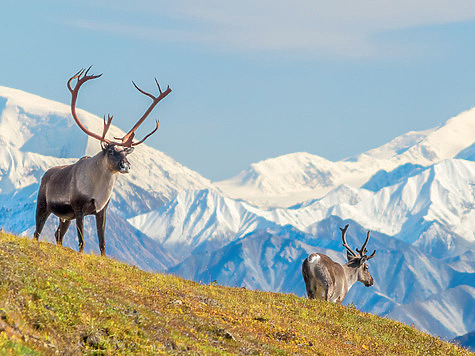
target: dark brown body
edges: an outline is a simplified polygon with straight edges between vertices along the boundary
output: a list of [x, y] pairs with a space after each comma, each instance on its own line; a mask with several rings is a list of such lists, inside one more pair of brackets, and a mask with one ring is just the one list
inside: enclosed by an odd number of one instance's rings
[[95, 215], [100, 250], [102, 255], [106, 255], [104, 233], [106, 218], [106, 211], [114, 184], [117, 178], [117, 173], [128, 173], [129, 164], [125, 156], [134, 149], [130, 148], [119, 150], [113, 145], [106, 145], [95, 157], [84, 157], [74, 164], [65, 166], [53, 167], [46, 172], [42, 179], [38, 195], [36, 218], [36, 229], [34, 237], [38, 239], [48, 216], [52, 213], [59, 217], [59, 226], [55, 234], [57, 244], [62, 245], [63, 238], [72, 220], [76, 218], [76, 222], [79, 244], [79, 251], [82, 252], [84, 248], [83, 229], [83, 218], [87, 215]]

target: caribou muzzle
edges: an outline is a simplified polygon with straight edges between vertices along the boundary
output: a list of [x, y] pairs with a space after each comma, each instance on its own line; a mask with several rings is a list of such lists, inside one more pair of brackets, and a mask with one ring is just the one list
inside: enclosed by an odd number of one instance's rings
[[129, 173], [130, 167], [130, 163], [127, 161], [121, 161], [119, 165], [119, 172], [122, 173]]

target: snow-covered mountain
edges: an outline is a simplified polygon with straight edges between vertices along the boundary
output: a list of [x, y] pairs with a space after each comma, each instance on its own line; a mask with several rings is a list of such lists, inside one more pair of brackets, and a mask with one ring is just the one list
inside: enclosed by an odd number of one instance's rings
[[[376, 257], [369, 264], [376, 283], [371, 289], [357, 283], [350, 291], [344, 303], [353, 303], [363, 310], [401, 320], [444, 338], [451, 338], [472, 332], [475, 328], [470, 312], [475, 306], [475, 108], [453, 118], [436, 128], [420, 132], [411, 132], [396, 138], [387, 144], [343, 161], [335, 162], [307, 153], [294, 153], [253, 164], [237, 176], [215, 184], [144, 143], [130, 157], [132, 168], [130, 174], [119, 176], [109, 210], [106, 235], [107, 254], [149, 270], [166, 270], [205, 283], [216, 280], [222, 284], [305, 295], [301, 267], [302, 260], [311, 252], [320, 251], [343, 264], [345, 256], [338, 227], [350, 222], [348, 241], [355, 246], [361, 244], [367, 229], [372, 231], [368, 249], [377, 249]], [[0, 226], [9, 231], [30, 235], [34, 230], [34, 215], [38, 185], [44, 171], [55, 165], [72, 163], [85, 154], [93, 156], [99, 149], [99, 143], [82, 133], [70, 117], [69, 106], [38, 97], [18, 90], [0, 87]], [[98, 253], [94, 222], [90, 217], [86, 219], [86, 251]], [[79, 109], [79, 114], [87, 127], [95, 131], [102, 131], [102, 119]], [[52, 241], [57, 219], [50, 217], [41, 238]], [[65, 237], [66, 246], [77, 248], [76, 232], [73, 226]], [[122, 130], [112, 126], [109, 134], [120, 137]]]
[[288, 208], [261, 209], [245, 202], [224, 197], [215, 191], [186, 191], [179, 194], [177, 198], [157, 210], [129, 219], [130, 223], [144, 233], [177, 250], [183, 251], [183, 258], [203, 242], [218, 240], [222, 243], [237, 239], [255, 230], [274, 225], [284, 226], [290, 225], [304, 232], [314, 233], [314, 224], [333, 215], [357, 221], [368, 229], [380, 232], [418, 246], [424, 246], [425, 251], [436, 256], [453, 257], [465, 252], [468, 247], [475, 243], [475, 162], [456, 159], [452, 159], [421, 169], [414, 175], [410, 174], [404, 179], [395, 178], [395, 183], [391, 185], [386, 181], [386, 186], [374, 192], [370, 190], [341, 185], [319, 199], [310, 201]]
[[255, 163], [234, 177], [215, 184], [228, 196], [246, 200], [258, 206], [265, 207], [275, 206], [286, 207], [308, 199], [321, 197], [334, 188], [342, 184], [357, 188], [361, 186], [380, 170], [391, 171], [400, 166], [408, 163], [413, 165], [428, 166], [446, 159], [450, 159], [460, 154], [460, 158], [473, 157], [475, 151], [474, 147], [475, 127], [475, 109], [471, 109], [449, 120], [439, 127], [421, 132], [410, 132], [394, 139], [389, 143], [377, 148], [339, 162], [332, 162], [318, 156], [303, 152], [285, 155]]
[[174, 256], [181, 260], [190, 255], [193, 250], [214, 250], [223, 246], [245, 234], [264, 227], [275, 226], [272, 222], [255, 214], [260, 210], [247, 203], [222, 196], [214, 190], [206, 189], [202, 190], [179, 192], [175, 199], [156, 210], [128, 219], [130, 223], [144, 233], [163, 244]]

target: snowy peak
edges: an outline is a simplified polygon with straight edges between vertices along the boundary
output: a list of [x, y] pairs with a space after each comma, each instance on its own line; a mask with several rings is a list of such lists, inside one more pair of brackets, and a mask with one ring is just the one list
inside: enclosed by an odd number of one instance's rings
[[[297, 184], [298, 186], [305, 185], [310, 187], [325, 186], [332, 183], [329, 176], [329, 170], [325, 171], [324, 167], [333, 168], [334, 163], [327, 160], [321, 157], [303, 152], [285, 155], [251, 164], [250, 168], [241, 172], [236, 177], [229, 179], [235, 183], [243, 185], [248, 184], [252, 185], [264, 192], [274, 194], [285, 193], [284, 189], [288, 185]], [[275, 174], [277, 178], [273, 180], [268, 179], [271, 174]]]
[[[464, 112], [448, 120], [444, 125], [427, 135], [427, 137], [421, 142], [410, 149], [411, 153], [419, 152], [431, 163], [437, 161], [455, 157], [459, 152], [472, 145], [475, 141], [475, 108]], [[436, 158], [432, 158], [432, 154], [427, 154], [428, 152], [434, 154]]]
[[[318, 175], [315, 171], [324, 167], [328, 167], [328, 170], [334, 168], [334, 163], [321, 157], [304, 152], [299, 152], [285, 155], [270, 159], [265, 160], [258, 163], [252, 164], [250, 170], [244, 171], [249, 173], [242, 176], [242, 182], [245, 183], [253, 179], [260, 180], [261, 187], [270, 191], [274, 191], [280, 187], [274, 187], [269, 184], [275, 182], [264, 182], [261, 176], [266, 176], [273, 173], [277, 173], [280, 177], [286, 174], [287, 183], [291, 184], [293, 183], [304, 184], [312, 186], [326, 185], [330, 183], [327, 176], [323, 173]], [[291, 176], [289, 173], [293, 173], [295, 169], [302, 170], [303, 174]]]
[[[87, 136], [81, 134], [71, 117], [69, 106], [45, 99], [35, 95], [4, 87], [0, 87], [0, 142], [10, 145], [24, 152], [32, 152], [47, 156], [62, 158], [80, 157], [84, 154], [88, 140]], [[86, 125], [91, 124], [90, 114], [82, 115], [86, 112], [80, 111]]]
[[[403, 154], [407, 151], [412, 147], [416, 145], [421, 143], [427, 136], [437, 129], [430, 129], [423, 131], [411, 131], [395, 138], [388, 143], [381, 146], [377, 148], [372, 149], [362, 154], [378, 159], [389, 159]], [[345, 160], [347, 161], [358, 161], [358, 156], [351, 158]]]
[[[60, 158], [77, 158], [87, 155], [91, 156], [97, 153], [100, 148], [99, 141], [88, 136], [77, 126], [72, 117], [70, 106], [18, 90], [0, 86], [0, 142], [8, 144], [24, 152], [33, 152], [45, 156]], [[78, 108], [76, 110], [81, 121], [90, 131], [100, 133], [103, 129], [103, 119]], [[120, 137], [125, 134], [122, 130], [111, 124], [107, 137]]]
[[306, 153], [294, 153], [255, 163], [231, 179], [215, 183], [223, 192], [234, 198], [244, 199], [262, 207], [280, 206], [285, 207], [307, 200], [321, 197], [340, 184], [344, 184], [355, 187], [360, 187], [364, 184], [378, 171], [391, 171], [400, 166], [406, 164], [422, 167], [431, 165], [447, 159], [453, 158], [460, 154], [460, 158], [468, 159], [473, 158], [475, 139], [475, 109], [471, 109], [448, 120], [445, 124], [433, 129], [417, 132], [410, 132], [394, 139], [389, 143], [354, 157], [338, 162], [332, 162], [320, 157]]
[[473, 162], [462, 160], [450, 159], [421, 170], [402, 179], [398, 177], [395, 181], [374, 192], [347, 186], [340, 186], [322, 198], [297, 207], [300, 212], [295, 215], [310, 222], [312, 218], [316, 221], [331, 214], [339, 216], [344, 219], [352, 219], [357, 221], [368, 229], [378, 231], [394, 236], [411, 243], [420, 238], [425, 224], [436, 221], [445, 226], [468, 241], [475, 242], [474, 206], [475, 202], [475, 188], [474, 184], [475, 166]]
[[381, 147], [370, 150], [350, 160], [353, 161], [365, 160], [364, 156], [380, 160], [391, 160], [401, 163], [417, 163], [426, 166], [440, 161], [446, 159], [455, 157], [458, 153], [475, 143], [475, 107], [447, 120], [448, 121], [436, 128], [418, 132], [412, 131], [396, 138]]
[[348, 172], [346, 167], [342, 167], [335, 163], [318, 156], [303, 152], [280, 156], [252, 164], [250, 168], [243, 171], [231, 179], [215, 183], [222, 191], [231, 197], [244, 199], [252, 203], [263, 207], [270, 206], [285, 206], [315, 197], [323, 194], [338, 183], [340, 177]]

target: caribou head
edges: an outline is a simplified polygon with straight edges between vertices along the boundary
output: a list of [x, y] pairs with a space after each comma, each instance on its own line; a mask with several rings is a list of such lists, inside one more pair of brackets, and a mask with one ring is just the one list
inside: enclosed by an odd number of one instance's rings
[[344, 228], [340, 228], [342, 235], [343, 246], [347, 249], [347, 257], [348, 261], [347, 266], [355, 270], [355, 273], [357, 277], [357, 281], [363, 283], [366, 287], [370, 287], [374, 284], [374, 280], [369, 272], [369, 268], [366, 262], [370, 259], [374, 257], [376, 250], [369, 256], [366, 255], [367, 251], [366, 246], [368, 242], [370, 235], [370, 231], [367, 232], [367, 236], [365, 241], [361, 249], [356, 248], [357, 253], [350, 248], [347, 243], [345, 235], [349, 225], [347, 224]]
[[115, 172], [124, 173], [129, 173], [130, 167], [130, 163], [127, 159], [127, 155], [133, 152], [134, 148], [132, 147], [126, 147], [122, 149], [112, 143], [108, 144], [102, 144], [102, 151], [104, 156], [107, 157], [107, 166], [110, 171]]

